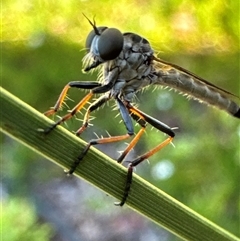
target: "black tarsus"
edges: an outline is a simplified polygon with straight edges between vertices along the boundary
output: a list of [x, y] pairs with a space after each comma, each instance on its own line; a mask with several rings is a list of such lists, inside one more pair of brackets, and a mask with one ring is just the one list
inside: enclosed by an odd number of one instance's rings
[[127, 178], [125, 185], [124, 192], [124, 193], [120, 202], [114, 202], [114, 205], [119, 206], [123, 206], [125, 203], [128, 197], [130, 190], [132, 182], [132, 181], [133, 165], [132, 167], [131, 162], [128, 167]]

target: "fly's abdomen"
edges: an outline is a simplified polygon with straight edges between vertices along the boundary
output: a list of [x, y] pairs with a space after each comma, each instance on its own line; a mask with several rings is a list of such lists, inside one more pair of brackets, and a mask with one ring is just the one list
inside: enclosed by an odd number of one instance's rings
[[181, 92], [191, 97], [199, 100], [206, 103], [217, 107], [226, 111], [232, 115], [240, 118], [240, 112], [238, 104], [228, 98], [226, 93], [220, 89], [197, 78], [197, 76], [186, 73], [174, 68], [170, 66], [161, 66], [161, 68], [158, 68], [156, 73], [159, 79], [154, 83], [176, 89]]

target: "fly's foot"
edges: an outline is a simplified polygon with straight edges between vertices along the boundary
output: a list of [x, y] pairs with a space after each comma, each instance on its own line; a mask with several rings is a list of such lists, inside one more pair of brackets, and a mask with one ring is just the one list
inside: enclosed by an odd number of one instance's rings
[[74, 162], [72, 167], [68, 170], [64, 170], [65, 173], [69, 176], [73, 174], [80, 163], [84, 157], [87, 153], [91, 145], [91, 143], [88, 143], [84, 150], [82, 152]]
[[68, 176], [71, 176], [75, 170], [72, 168], [68, 170], [66, 169], [64, 169], [64, 173]]
[[131, 162], [128, 167], [128, 169], [126, 181], [124, 191], [122, 198], [120, 202], [114, 202], [114, 205], [117, 206], [123, 206], [127, 200], [128, 196], [129, 195], [132, 182], [132, 180], [133, 166]]
[[54, 124], [49, 127], [44, 129], [40, 128], [37, 129], [37, 131], [47, 135], [48, 134], [54, 129], [55, 129], [57, 125], [55, 124]]
[[68, 170], [64, 170], [64, 171], [68, 177], [69, 176], [72, 175], [75, 171], [79, 164], [83, 158], [82, 156], [82, 159], [80, 155], [74, 162], [72, 167]]

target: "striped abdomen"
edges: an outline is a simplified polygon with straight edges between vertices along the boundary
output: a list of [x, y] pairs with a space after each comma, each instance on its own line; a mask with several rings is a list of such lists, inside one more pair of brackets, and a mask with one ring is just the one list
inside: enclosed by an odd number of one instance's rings
[[166, 62], [160, 61], [162, 60], [154, 59], [159, 62], [153, 62], [155, 72], [154, 75], [157, 76], [157, 80], [153, 80], [155, 84], [160, 84], [158, 85], [167, 86], [176, 89], [181, 92], [199, 100], [206, 103], [217, 107], [224, 110], [235, 117], [240, 118], [240, 109], [238, 104], [233, 101], [229, 98], [232, 94], [212, 84], [190, 72], [176, 65], [171, 64], [171, 65]]

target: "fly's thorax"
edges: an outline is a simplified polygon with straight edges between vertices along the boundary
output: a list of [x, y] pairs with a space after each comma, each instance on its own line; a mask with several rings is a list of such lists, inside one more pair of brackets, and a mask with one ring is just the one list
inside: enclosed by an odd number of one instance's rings
[[[150, 83], [149, 78], [145, 78], [151, 73], [152, 69], [151, 62], [153, 51], [148, 41], [140, 36], [136, 34], [130, 33], [123, 34], [124, 38], [124, 42], [122, 50], [117, 58], [111, 61], [104, 63], [104, 73], [105, 83], [114, 82], [113, 90], [112, 91], [112, 95], [122, 95], [126, 100], [131, 101], [136, 91], [144, 87]], [[112, 73], [118, 72], [118, 76]]]
[[153, 51], [148, 41], [144, 38], [134, 33], [127, 32], [129, 33], [123, 33], [124, 40], [124, 44], [123, 49], [124, 47], [125, 51], [127, 50], [131, 50], [132, 52], [136, 52], [148, 54], [153, 54]]

